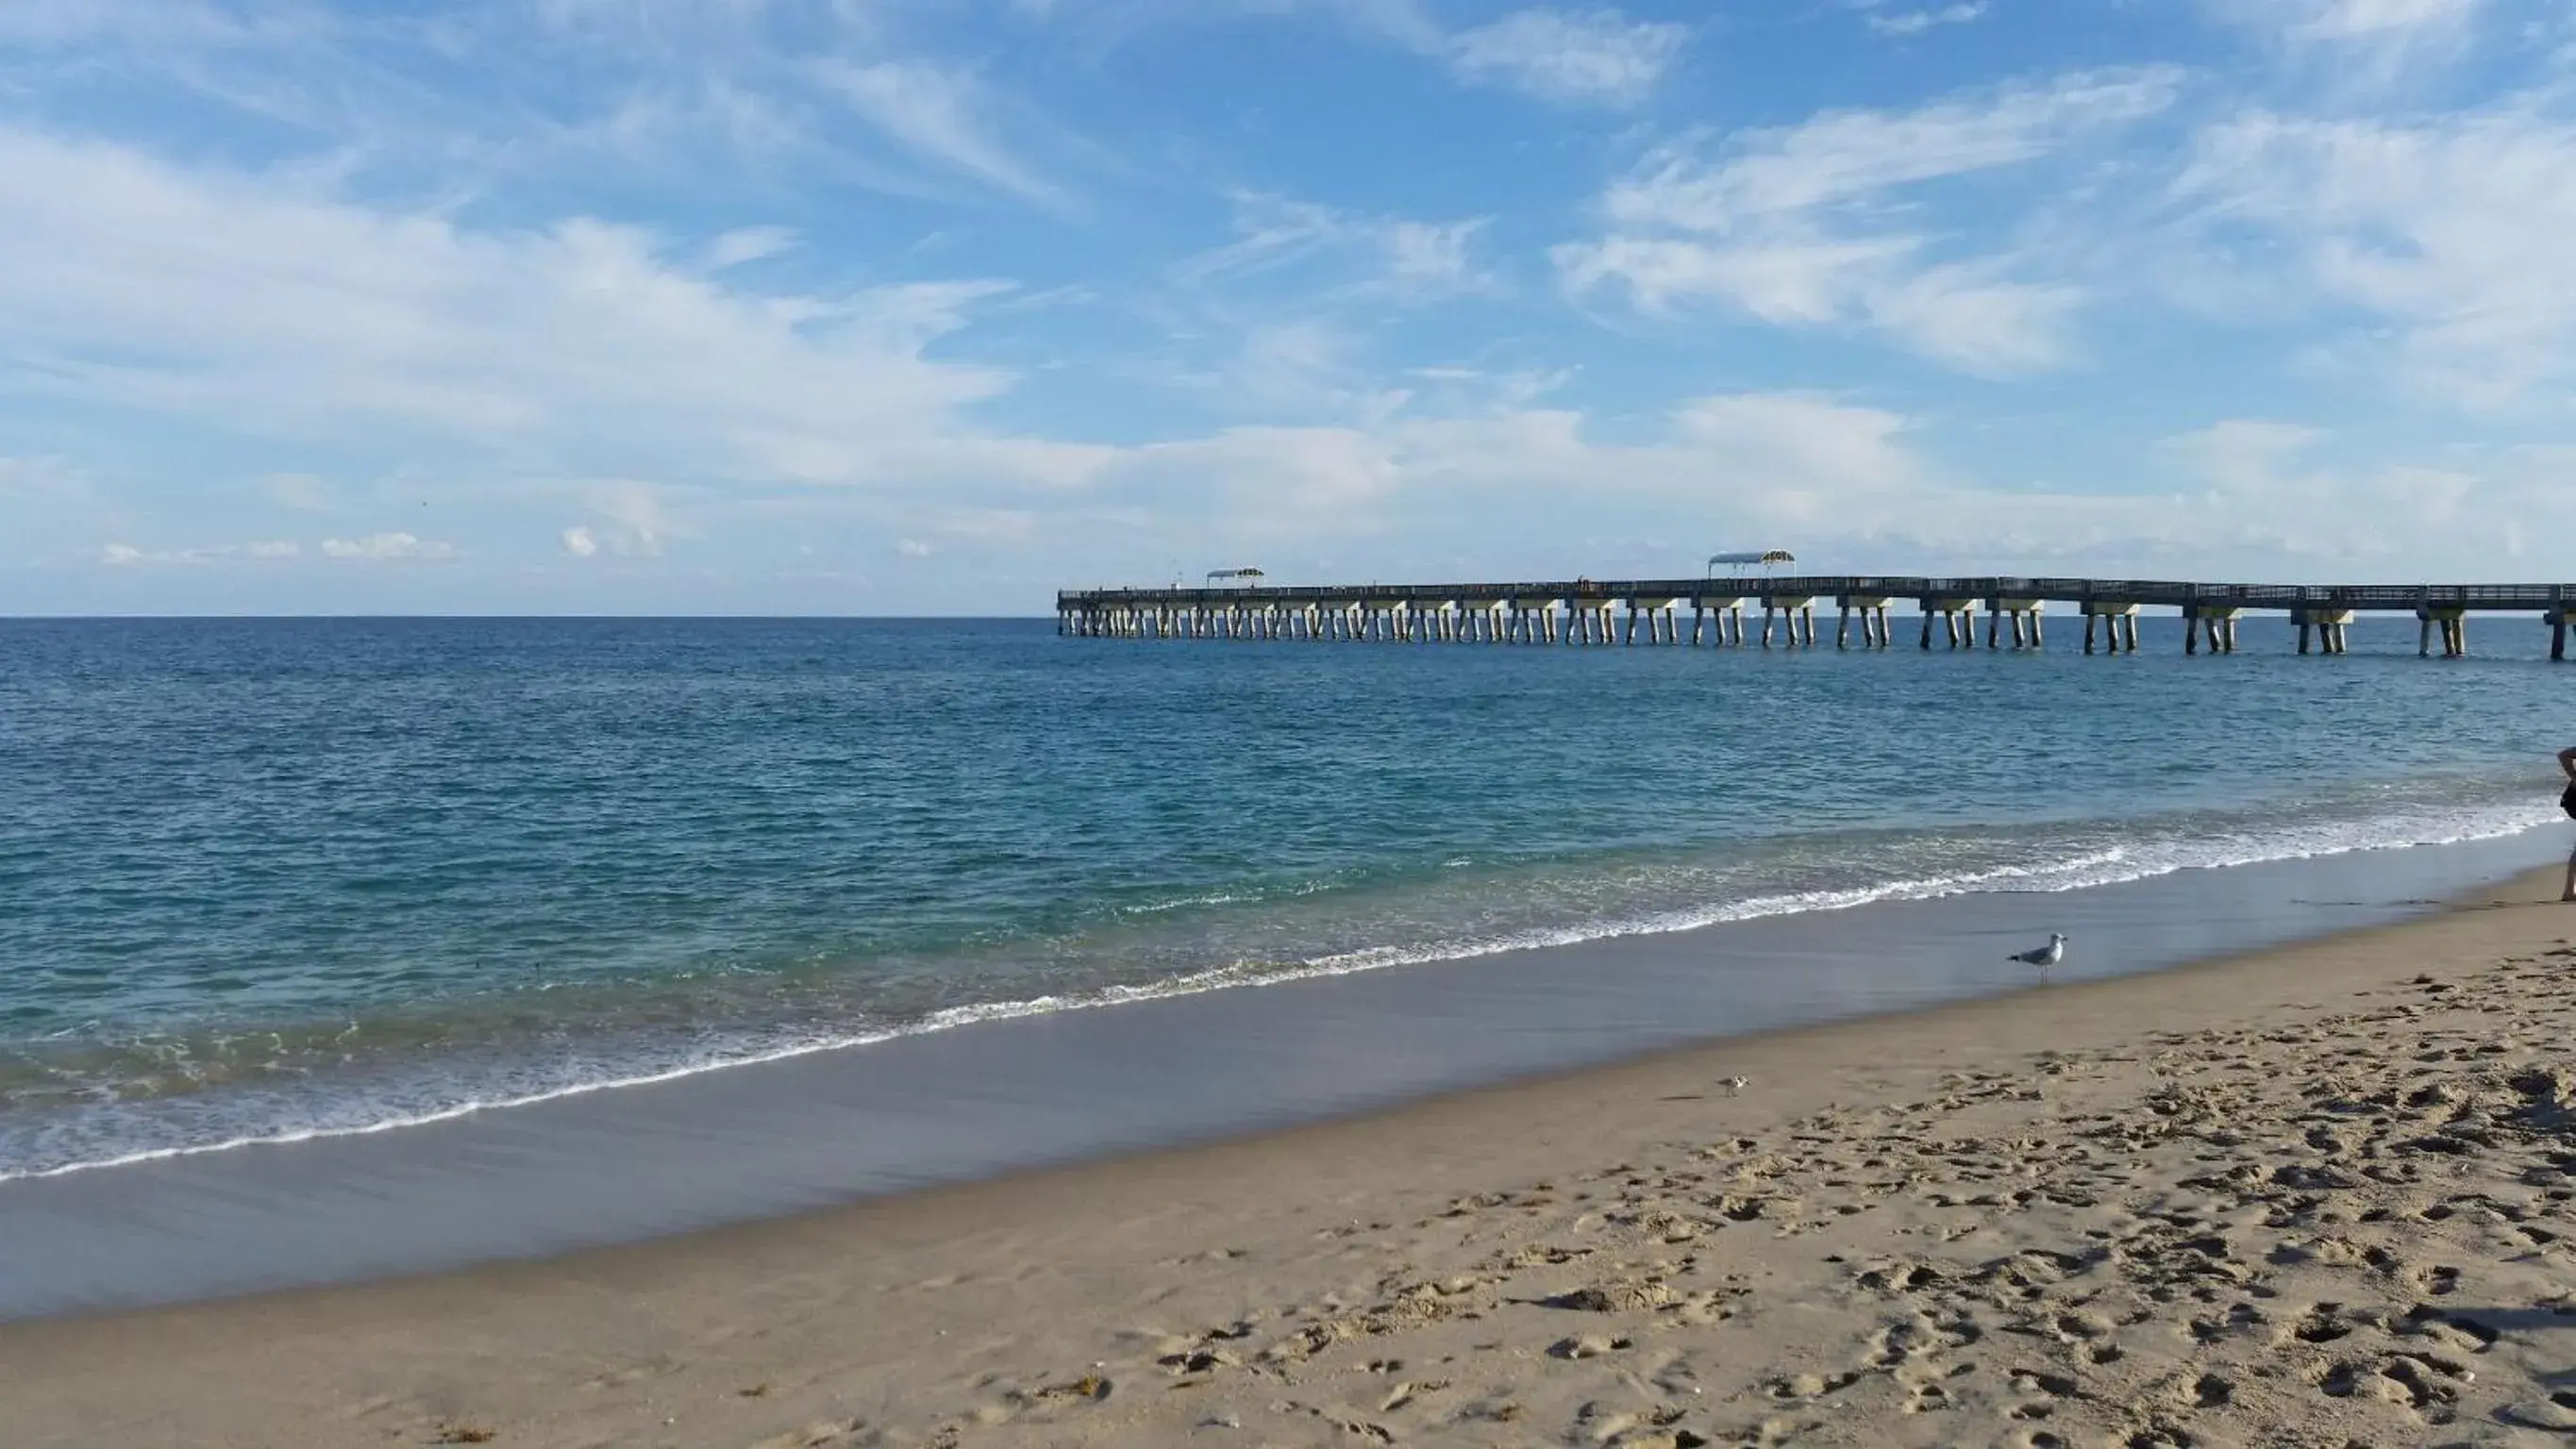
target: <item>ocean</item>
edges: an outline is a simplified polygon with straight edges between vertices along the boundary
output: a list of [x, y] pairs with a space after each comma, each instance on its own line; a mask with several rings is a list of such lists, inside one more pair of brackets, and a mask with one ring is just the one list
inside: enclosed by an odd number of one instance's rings
[[[2486, 627], [2468, 661], [2418, 660], [2412, 621], [2357, 625], [2349, 656], [2297, 658], [2279, 620], [2248, 620], [2240, 654], [2184, 658], [2177, 620], [2148, 620], [2144, 653], [1787, 651], [1074, 640], [1038, 620], [0, 620], [0, 1183], [268, 1142], [387, 1132], [512, 1105], [1021, 1018], [1350, 973], [1465, 969], [1501, 953], [1903, 901], [2077, 890], [2175, 873], [2515, 835], [2559, 820], [2550, 754], [2568, 740], [2576, 671], [2541, 659], [2542, 630]], [[1879, 967], [1890, 999], [1920, 995], [1901, 952]]]

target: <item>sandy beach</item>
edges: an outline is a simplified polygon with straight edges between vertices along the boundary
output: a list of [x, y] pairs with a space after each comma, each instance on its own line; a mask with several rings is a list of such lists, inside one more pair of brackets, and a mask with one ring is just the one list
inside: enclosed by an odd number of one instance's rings
[[0, 1443], [144, 1446], [411, 1444], [746, 1446], [1156, 1444], [2547, 1444], [2576, 1436], [2576, 910], [2557, 907], [2555, 877], [2531, 876], [2423, 921], [2181, 969], [1703, 1047], [1234, 1143], [1134, 1157], [550, 1261], [120, 1315], [0, 1326]]

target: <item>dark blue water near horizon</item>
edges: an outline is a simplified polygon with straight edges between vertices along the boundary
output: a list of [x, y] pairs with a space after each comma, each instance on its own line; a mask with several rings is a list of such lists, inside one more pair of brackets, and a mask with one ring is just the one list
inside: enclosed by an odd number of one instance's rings
[[491, 1105], [1009, 1016], [1910, 897], [2077, 888], [2163, 872], [2511, 833], [2554, 818], [2547, 768], [2576, 680], [2495, 626], [2469, 661], [2417, 660], [2411, 624], [2361, 625], [2351, 656], [2306, 659], [2256, 619], [2236, 656], [2183, 658], [2175, 621], [2150, 621], [2147, 653], [2086, 659], [2061, 641], [2044, 653], [1575, 649], [1060, 640], [1043, 620], [0, 620], [0, 1177], [42, 1173], [253, 1139], [365, 1130]]

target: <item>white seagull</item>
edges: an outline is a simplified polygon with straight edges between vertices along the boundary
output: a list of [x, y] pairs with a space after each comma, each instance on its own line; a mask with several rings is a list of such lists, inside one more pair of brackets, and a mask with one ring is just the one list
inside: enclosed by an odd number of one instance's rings
[[2011, 955], [2008, 959], [2040, 968], [2043, 972], [2059, 963], [2063, 958], [2067, 937], [2062, 933], [2053, 933], [2047, 945]]

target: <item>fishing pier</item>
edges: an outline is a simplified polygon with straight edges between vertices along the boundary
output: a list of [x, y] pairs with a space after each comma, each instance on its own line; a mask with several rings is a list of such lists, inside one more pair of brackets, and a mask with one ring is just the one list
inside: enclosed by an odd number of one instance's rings
[[2250, 613], [2282, 613], [2295, 628], [2298, 653], [2344, 654], [2347, 626], [2364, 613], [2410, 615], [2419, 621], [2419, 654], [2464, 657], [2472, 614], [2537, 616], [2550, 630], [2550, 658], [2565, 660], [2570, 619], [2576, 617], [2576, 584], [2480, 585], [2271, 585], [2061, 578], [1845, 576], [1767, 576], [1758, 578], [1295, 587], [1244, 585], [1063, 591], [1057, 598], [1058, 633], [1075, 637], [1593, 646], [1818, 647], [1818, 610], [1835, 609], [1834, 647], [1891, 647], [1899, 604], [1909, 607], [1908, 630], [1919, 620], [1918, 648], [1974, 648], [1981, 619], [1986, 648], [2040, 649], [2049, 605], [2082, 618], [2085, 654], [2136, 652], [2140, 612], [2172, 608], [2185, 620], [2185, 652], [2234, 653], [2240, 618]]

